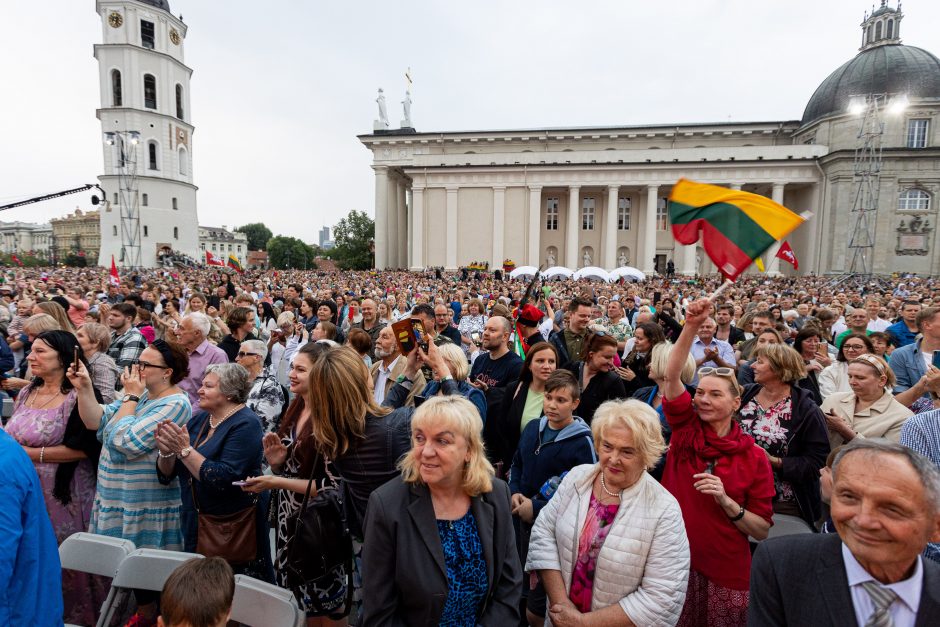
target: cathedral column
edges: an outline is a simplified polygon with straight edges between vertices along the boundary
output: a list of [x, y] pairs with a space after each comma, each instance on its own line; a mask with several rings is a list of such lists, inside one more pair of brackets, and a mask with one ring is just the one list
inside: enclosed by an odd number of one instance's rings
[[[527, 264], [538, 268], [541, 264], [540, 242], [541, 222], [541, 209], [542, 203], [541, 194], [542, 188], [539, 186], [529, 186], [528, 221], [528, 233]], [[501, 265], [503, 259], [496, 259], [497, 263]]]
[[399, 179], [397, 174], [390, 172], [387, 178], [388, 191], [387, 192], [387, 240], [388, 244], [387, 263], [388, 267], [393, 268], [399, 267], [398, 251], [399, 229], [398, 194], [397, 188]]
[[575, 269], [579, 267], [578, 259], [579, 223], [579, 198], [580, 186], [570, 186], [569, 191], [568, 208], [565, 241], [565, 265], [571, 269]]
[[388, 261], [388, 222], [387, 207], [388, 181], [387, 166], [374, 167], [375, 173], [375, 236], [374, 240], [375, 246], [375, 268], [381, 270], [387, 269]]
[[647, 196], [645, 216], [642, 234], [642, 244], [639, 259], [637, 265], [644, 273], [651, 274], [655, 272], [656, 238], [656, 216], [659, 185], [649, 185], [647, 188]]
[[614, 269], [617, 265], [616, 261], [618, 200], [619, 186], [611, 184], [608, 188], [607, 215], [606, 215], [604, 237], [604, 262], [603, 267], [606, 269]]
[[408, 268], [408, 263], [407, 259], [408, 253], [407, 243], [408, 233], [408, 213], [406, 201], [406, 183], [404, 179], [398, 181], [397, 188], [398, 202], [397, 200], [398, 214], [398, 232], [397, 249], [398, 259], [397, 268]]
[[[771, 276], [780, 276], [779, 268], [780, 260], [775, 256], [783, 243], [778, 241], [773, 244], [767, 252], [764, 261], [767, 274]], [[773, 183], [771, 200], [783, 206], [785, 183]]]
[[426, 266], [423, 247], [424, 239], [424, 187], [413, 185], [412, 190], [411, 223], [412, 230], [411, 235], [411, 269], [422, 270]]
[[445, 252], [445, 265], [448, 270], [457, 270], [457, 215], [458, 187], [446, 187], [446, 229]]
[[404, 191], [406, 200], [406, 205], [407, 209], [406, 220], [407, 237], [405, 239], [405, 260], [407, 265], [405, 267], [409, 269], [413, 267], [413, 259], [412, 255], [413, 249], [413, 236], [414, 232], [413, 221], [413, 194], [410, 188], [406, 187]]
[[493, 186], [493, 220], [492, 262], [493, 268], [502, 266], [504, 250], [504, 232], [505, 190], [505, 186]]

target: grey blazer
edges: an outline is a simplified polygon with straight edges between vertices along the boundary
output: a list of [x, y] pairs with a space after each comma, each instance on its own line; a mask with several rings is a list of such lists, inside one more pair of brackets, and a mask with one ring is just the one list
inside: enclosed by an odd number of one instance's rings
[[[407, 484], [397, 477], [371, 494], [366, 516], [362, 558], [363, 582], [361, 624], [371, 627], [388, 625], [416, 627], [439, 624], [448, 592], [444, 556], [429, 490], [424, 484]], [[521, 566], [516, 548], [510, 508], [510, 493], [505, 482], [494, 478], [492, 492], [472, 498], [471, 508], [479, 533], [487, 568], [488, 590], [477, 619], [478, 625], [518, 625], [522, 580]]]
[[[811, 625], [815, 627], [858, 627], [841, 551], [841, 538], [835, 533], [791, 535], [762, 542], [757, 549], [751, 566], [748, 625], [756, 627], [795, 625]], [[940, 564], [925, 558], [923, 587], [915, 625], [921, 627], [940, 625]]]

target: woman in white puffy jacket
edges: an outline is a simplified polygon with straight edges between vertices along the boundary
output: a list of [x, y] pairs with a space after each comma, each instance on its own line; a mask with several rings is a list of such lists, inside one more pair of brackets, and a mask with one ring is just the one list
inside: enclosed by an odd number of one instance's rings
[[595, 414], [591, 427], [600, 462], [592, 465], [580, 465], [571, 470], [537, 518], [531, 534], [526, 571], [537, 571], [548, 596], [548, 624], [560, 627], [577, 624], [668, 626], [677, 623], [685, 600], [690, 560], [689, 546], [680, 508], [676, 499], [647, 473], [663, 454], [665, 447], [657, 414], [647, 405], [635, 400], [604, 402]]

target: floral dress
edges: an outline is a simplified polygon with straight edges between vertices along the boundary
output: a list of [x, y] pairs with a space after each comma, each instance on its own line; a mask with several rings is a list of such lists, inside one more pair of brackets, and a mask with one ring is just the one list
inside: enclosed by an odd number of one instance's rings
[[577, 562], [573, 571], [569, 598], [583, 614], [591, 611], [593, 592], [593, 580], [596, 569], [598, 556], [619, 508], [619, 504], [602, 505], [592, 493], [590, 501], [587, 517], [579, 538]]
[[[770, 407], [764, 410], [755, 397], [741, 408], [740, 413], [742, 430], [754, 438], [756, 444], [765, 450], [772, 456], [780, 458], [788, 457], [790, 440], [793, 436], [791, 395], [787, 396]], [[796, 503], [796, 497], [790, 482], [781, 480], [775, 471], [774, 478], [776, 492], [775, 511], [779, 504], [787, 504], [798, 507]]]

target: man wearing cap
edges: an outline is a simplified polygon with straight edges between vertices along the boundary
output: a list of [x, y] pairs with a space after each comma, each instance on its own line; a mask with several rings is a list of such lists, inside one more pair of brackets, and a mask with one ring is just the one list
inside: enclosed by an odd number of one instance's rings
[[544, 315], [542, 311], [532, 304], [525, 304], [518, 313], [517, 320], [518, 323], [517, 330], [520, 334], [520, 339], [523, 349], [526, 354], [531, 346], [541, 341], [545, 341], [545, 337], [539, 327]]

